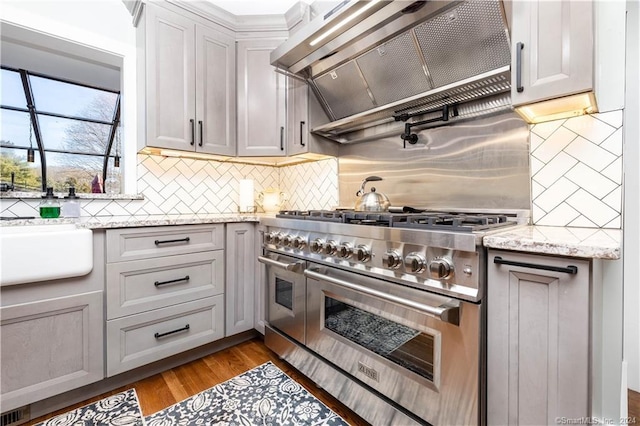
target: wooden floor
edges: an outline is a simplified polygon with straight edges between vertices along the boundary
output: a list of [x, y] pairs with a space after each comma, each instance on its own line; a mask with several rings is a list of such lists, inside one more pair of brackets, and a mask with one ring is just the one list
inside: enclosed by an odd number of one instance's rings
[[[312, 382], [267, 348], [260, 339], [253, 339], [230, 348], [120, 388], [51, 414], [51, 415], [31, 420], [30, 425], [46, 420], [46, 419], [130, 388], [135, 388], [139, 399], [143, 415], [147, 416], [172, 405], [197, 393], [207, 389], [268, 361], [272, 362], [287, 374], [301, 384], [329, 407], [344, 418], [350, 424], [355, 426], [368, 425], [366, 422], [322, 389], [317, 388]], [[640, 394], [629, 390], [628, 413], [629, 419], [636, 419], [634, 424], [640, 424]]]
[[29, 424], [34, 424], [76, 408], [90, 403], [130, 388], [135, 388], [143, 414], [147, 416], [170, 406], [182, 400], [216, 385], [268, 361], [272, 362], [346, 420], [350, 425], [369, 425], [358, 416], [325, 391], [317, 387], [311, 381], [285, 362], [281, 360], [258, 339], [254, 339], [249, 341], [150, 377], [63, 409], [48, 416], [34, 419]]
[[628, 395], [628, 416], [630, 420], [629, 424], [640, 424], [640, 393], [629, 390]]

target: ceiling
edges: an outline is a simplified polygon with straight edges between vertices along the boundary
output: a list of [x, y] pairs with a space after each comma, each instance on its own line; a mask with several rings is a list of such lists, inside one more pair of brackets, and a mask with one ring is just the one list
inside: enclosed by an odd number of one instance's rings
[[266, 1], [254, 0], [209, 0], [209, 2], [235, 15], [256, 15], [283, 14], [299, 1], [310, 3], [314, 0], [270, 0]]

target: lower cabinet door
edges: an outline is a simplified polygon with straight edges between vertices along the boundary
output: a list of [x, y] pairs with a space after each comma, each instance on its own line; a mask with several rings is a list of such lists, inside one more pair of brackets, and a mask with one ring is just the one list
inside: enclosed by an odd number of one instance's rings
[[50, 299], [0, 308], [1, 372], [1, 408], [3, 412], [17, 408], [103, 379], [104, 364], [103, 349], [103, 291], [98, 291], [73, 296]]
[[107, 376], [109, 377], [219, 339], [224, 336], [224, 294], [193, 301], [107, 321]]
[[589, 417], [590, 372], [589, 368], [590, 322], [590, 263], [589, 260], [488, 250], [487, 327], [487, 425], [527, 425], [558, 424], [561, 419], [580, 419]]

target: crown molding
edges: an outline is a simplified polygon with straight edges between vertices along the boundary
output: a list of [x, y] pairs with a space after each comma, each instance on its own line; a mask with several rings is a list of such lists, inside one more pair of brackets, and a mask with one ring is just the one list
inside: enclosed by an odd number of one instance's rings
[[201, 0], [165, 0], [168, 2], [228, 29], [235, 32], [288, 32], [287, 20], [284, 15], [252, 15], [240, 16], [232, 14], [221, 8], [207, 1]]

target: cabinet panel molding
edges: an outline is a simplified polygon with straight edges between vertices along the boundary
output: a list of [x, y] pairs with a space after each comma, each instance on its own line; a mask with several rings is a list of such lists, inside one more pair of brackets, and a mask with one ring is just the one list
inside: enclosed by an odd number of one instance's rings
[[[590, 262], [583, 260], [488, 250], [489, 263], [487, 301], [487, 333], [488, 337], [487, 358], [487, 386], [488, 424], [553, 424], [558, 417], [579, 418], [589, 416], [589, 396]], [[521, 266], [499, 265], [491, 262], [496, 255], [512, 261], [561, 267], [577, 266], [577, 274], [542, 270]]]
[[215, 296], [125, 317], [107, 321], [107, 377], [141, 366], [222, 338], [224, 334], [224, 295]]
[[255, 264], [257, 263], [255, 253], [255, 226], [251, 224], [240, 223], [227, 225], [227, 257], [226, 268], [227, 272], [226, 291], [226, 331], [224, 335], [228, 336], [249, 330], [254, 329], [254, 314]]
[[107, 264], [107, 320], [164, 307], [197, 299], [224, 293], [224, 254], [222, 250], [198, 253]]
[[0, 308], [1, 369], [2, 378], [1, 387], [2, 410], [6, 411], [103, 379], [103, 303], [102, 290], [77, 295], [44, 300]]

